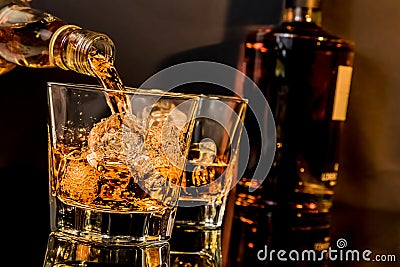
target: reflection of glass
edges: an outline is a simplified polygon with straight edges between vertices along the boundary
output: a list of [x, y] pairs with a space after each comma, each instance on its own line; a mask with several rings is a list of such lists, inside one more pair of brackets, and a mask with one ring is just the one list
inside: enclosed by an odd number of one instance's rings
[[178, 225], [174, 228], [173, 237], [170, 241], [170, 245], [173, 250], [171, 252], [170, 261], [171, 267], [185, 267], [189, 266], [206, 267], [222, 267], [221, 242], [221, 231], [218, 229], [207, 230], [203, 229], [189, 229]]
[[120, 113], [112, 112], [105, 96], [116, 93], [91, 86], [49, 83], [48, 89], [50, 118], [49, 129], [49, 153], [51, 224], [51, 231], [57, 231], [90, 241], [105, 244], [133, 244], [142, 242], [166, 240], [170, 239], [180, 188], [179, 186], [189, 146], [194, 117], [199, 98], [180, 94], [165, 93], [155, 90], [134, 90], [120, 91], [129, 102], [129, 108]]
[[145, 243], [138, 245], [122, 245], [124, 246], [108, 245], [103, 243], [89, 242], [84, 238], [71, 237], [70, 235], [67, 236], [60, 232], [52, 232], [49, 237], [46, 257], [43, 267], [61, 266], [68, 267], [111, 266], [120, 266], [118, 267], [131, 266], [167, 267], [169, 260], [169, 246], [168, 242], [157, 242]]
[[239, 140], [243, 129], [243, 122], [247, 105], [247, 100], [238, 97], [222, 96], [200, 96], [199, 106], [195, 121], [192, 139], [190, 147], [186, 169], [183, 175], [182, 184], [182, 189], [180, 194], [176, 220], [176, 224], [182, 227], [189, 226], [203, 227], [208, 229], [221, 227], [227, 196], [234, 183], [237, 161]]

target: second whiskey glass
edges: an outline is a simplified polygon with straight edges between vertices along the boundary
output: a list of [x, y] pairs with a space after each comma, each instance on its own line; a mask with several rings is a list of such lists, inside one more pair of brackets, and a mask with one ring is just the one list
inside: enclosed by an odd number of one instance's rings
[[[221, 231], [228, 194], [237, 181], [238, 177], [238, 157], [241, 138], [244, 127], [243, 123], [247, 106], [247, 99], [233, 96], [211, 95], [200, 95], [199, 106], [196, 117], [186, 168], [183, 177], [173, 235], [170, 241], [171, 249], [171, 266], [221, 266]], [[184, 240], [190, 240], [190, 242], [181, 243]]]

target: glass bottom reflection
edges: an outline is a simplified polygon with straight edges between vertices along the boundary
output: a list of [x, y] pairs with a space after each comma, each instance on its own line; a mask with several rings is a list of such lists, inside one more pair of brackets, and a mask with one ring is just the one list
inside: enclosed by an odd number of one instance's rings
[[58, 232], [52, 232], [49, 236], [43, 267], [114, 267], [169, 267], [169, 242], [142, 243], [137, 245], [107, 245], [100, 243], [96, 243], [62, 233]]
[[176, 225], [175, 226], [172, 236], [169, 242], [171, 247], [170, 258], [171, 267], [215, 267], [222, 267], [221, 241], [221, 228], [213, 229], [206, 229]]

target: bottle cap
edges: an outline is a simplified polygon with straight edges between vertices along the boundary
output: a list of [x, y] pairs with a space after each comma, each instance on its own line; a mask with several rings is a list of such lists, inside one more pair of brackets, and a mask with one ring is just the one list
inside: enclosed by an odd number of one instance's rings
[[300, 7], [315, 8], [319, 8], [320, 6], [320, 0], [286, 0], [286, 7]]

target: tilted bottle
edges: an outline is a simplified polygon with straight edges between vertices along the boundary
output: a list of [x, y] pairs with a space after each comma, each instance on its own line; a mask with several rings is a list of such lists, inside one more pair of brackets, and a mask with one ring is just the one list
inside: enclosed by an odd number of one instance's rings
[[34, 68], [47, 68], [58, 67], [65, 70], [71, 70], [83, 74], [93, 76], [99, 78], [99, 64], [106, 62], [112, 65], [115, 57], [115, 47], [113, 42], [107, 35], [89, 30], [83, 29], [75, 25], [71, 25], [52, 15], [46, 12], [32, 8], [28, 3], [22, 0], [0, 0], [0, 75], [12, 70], [17, 65]]
[[[269, 173], [262, 185], [262, 189], [256, 190], [252, 199], [262, 200], [262, 205], [275, 205], [288, 206], [296, 216], [307, 217], [307, 214], [319, 214], [328, 212], [331, 206], [339, 168], [339, 140], [346, 117], [347, 107], [351, 84], [354, 56], [354, 43], [350, 41], [330, 33], [322, 28], [320, 0], [286, 0], [282, 21], [279, 25], [263, 27], [248, 33], [245, 44], [244, 71], [257, 85], [266, 98], [275, 120], [277, 145], [273, 164]], [[246, 128], [249, 132], [251, 149], [259, 152], [260, 137], [252, 121], [248, 120]], [[243, 193], [251, 177], [244, 177], [238, 186], [238, 191]], [[242, 197], [237, 201], [238, 205], [250, 205]], [[244, 175], [251, 175], [251, 165]]]

